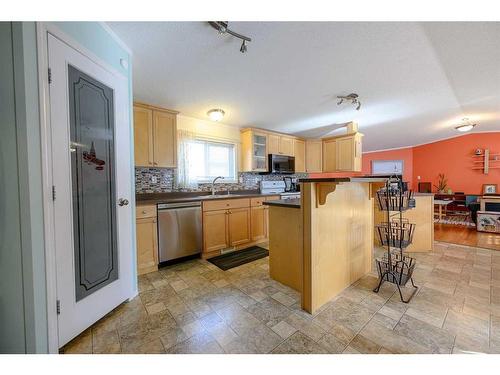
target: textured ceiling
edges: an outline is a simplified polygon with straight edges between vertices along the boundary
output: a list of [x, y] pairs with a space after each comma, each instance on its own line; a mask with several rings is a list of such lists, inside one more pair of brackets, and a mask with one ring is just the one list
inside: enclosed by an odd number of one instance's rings
[[[226, 112], [225, 123], [241, 127], [252, 126], [307, 136], [327, 135], [340, 124], [355, 119], [365, 135], [363, 148], [367, 151], [415, 145], [457, 135], [454, 125], [466, 116], [479, 123], [474, 132], [500, 130], [500, 23], [459, 23], [309, 22], [230, 22], [231, 28], [252, 38], [246, 54], [239, 53], [239, 41], [227, 35], [221, 36], [205, 22], [120, 22], [108, 24], [133, 52], [134, 98], [177, 110], [186, 115], [204, 119], [210, 108], [223, 108]], [[338, 106], [336, 96], [357, 92], [362, 102], [361, 111], [356, 111], [349, 104]]]

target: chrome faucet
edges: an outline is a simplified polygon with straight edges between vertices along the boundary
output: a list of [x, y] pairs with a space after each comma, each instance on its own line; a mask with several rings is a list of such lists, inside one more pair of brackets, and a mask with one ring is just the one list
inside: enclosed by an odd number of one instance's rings
[[215, 195], [215, 182], [219, 179], [224, 179], [224, 177], [223, 176], [219, 176], [213, 179], [215, 180], [212, 181], [211, 194], [213, 195]]

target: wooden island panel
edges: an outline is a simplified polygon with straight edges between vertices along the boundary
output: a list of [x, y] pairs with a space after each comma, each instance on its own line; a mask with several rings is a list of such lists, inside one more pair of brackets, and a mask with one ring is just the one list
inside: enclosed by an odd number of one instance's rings
[[273, 223], [269, 227], [269, 270], [271, 278], [296, 290], [302, 293], [302, 213], [301, 209], [287, 207], [273, 206], [269, 206], [269, 223]]
[[362, 182], [319, 182], [302, 183], [303, 237], [303, 275], [302, 308], [309, 312], [313, 313], [320, 307], [363, 276], [371, 271], [373, 243], [373, 202], [370, 195], [370, 184]]

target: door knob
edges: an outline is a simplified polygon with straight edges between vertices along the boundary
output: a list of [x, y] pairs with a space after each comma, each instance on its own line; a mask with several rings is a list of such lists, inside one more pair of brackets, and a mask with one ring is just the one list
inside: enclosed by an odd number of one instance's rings
[[118, 203], [120, 207], [121, 206], [125, 206], [129, 204], [129, 201], [127, 199], [121, 198], [120, 198]]

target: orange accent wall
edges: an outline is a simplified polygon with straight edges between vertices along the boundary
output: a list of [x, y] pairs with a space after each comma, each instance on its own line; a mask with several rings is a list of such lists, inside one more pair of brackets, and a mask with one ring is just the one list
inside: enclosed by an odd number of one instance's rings
[[[500, 132], [493, 133], [483, 133], [471, 134], [419, 146], [413, 147], [413, 181], [417, 183], [417, 176], [421, 177], [420, 181], [425, 182], [432, 182], [433, 185], [437, 183], [439, 173], [444, 173], [448, 181], [448, 187], [455, 192], [459, 191], [468, 194], [481, 194], [483, 184], [494, 183], [498, 184], [500, 189], [500, 169], [490, 169], [489, 174], [485, 175], [482, 170], [472, 170], [473, 160], [482, 160], [479, 158], [473, 158], [474, 152], [477, 148], [485, 149], [489, 149], [491, 154], [500, 154]], [[494, 164], [500, 167], [500, 162], [490, 163], [490, 167]]]
[[499, 169], [490, 169], [489, 174], [485, 176], [482, 170], [472, 170], [473, 160], [480, 160], [480, 158], [473, 158], [474, 152], [477, 148], [489, 149], [491, 154], [500, 154], [500, 132], [484, 133], [469, 134], [445, 140], [418, 146], [395, 150], [373, 152], [363, 154], [362, 173], [325, 173], [311, 174], [310, 177], [335, 177], [371, 174], [371, 160], [404, 160], [403, 178], [408, 182], [412, 189], [416, 191], [418, 187], [418, 175], [421, 182], [431, 182], [433, 186], [437, 184], [439, 173], [444, 173], [448, 181], [448, 187], [454, 192], [463, 192], [467, 194], [481, 194], [483, 184], [496, 183], [500, 187], [500, 161], [491, 163], [490, 166], [497, 165]]

